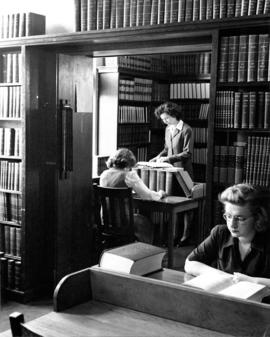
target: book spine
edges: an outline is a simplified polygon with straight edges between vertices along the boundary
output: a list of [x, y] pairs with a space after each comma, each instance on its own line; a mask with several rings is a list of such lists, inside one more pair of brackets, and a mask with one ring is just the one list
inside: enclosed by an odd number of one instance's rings
[[142, 26], [143, 18], [143, 9], [144, 1], [142, 0], [137, 0], [137, 4], [136, 17], [136, 26]]
[[171, 0], [165, 0], [164, 9], [164, 23], [167, 24], [165, 23], [170, 23], [170, 18], [171, 12], [170, 14], [171, 6]]
[[249, 16], [254, 15], [256, 15], [257, 4], [257, 0], [249, 0], [248, 5], [248, 14]]
[[252, 91], [253, 92], [249, 92], [249, 116], [248, 121], [249, 121], [248, 125], [249, 129], [251, 129], [255, 128], [256, 110], [256, 92]]
[[228, 75], [227, 73], [228, 78], [228, 82], [235, 82], [237, 78], [238, 64], [238, 60], [239, 40], [239, 36], [231, 36], [229, 37], [229, 41], [228, 60], [229, 58], [228, 67]]
[[257, 77], [257, 65], [258, 59], [257, 61], [258, 55], [258, 35], [254, 34], [250, 34], [252, 35], [249, 35], [248, 48], [248, 55], [247, 74], [247, 81], [249, 82], [256, 81]]
[[97, 28], [97, 0], [88, 0], [87, 5], [87, 30], [96, 30]]
[[199, 3], [199, 20], [205, 20], [206, 18], [206, 12], [207, 4], [207, 0], [200, 0]]
[[270, 125], [270, 112], [269, 114], [270, 108], [270, 92], [268, 91], [269, 92], [265, 92], [265, 99], [264, 116], [264, 126], [263, 124], [264, 129], [269, 129]]
[[268, 79], [268, 71], [269, 45], [269, 34], [259, 34], [258, 51], [258, 62], [257, 77], [257, 81], [267, 81]]
[[231, 18], [232, 17], [236, 16], [235, 15], [235, 0], [227, 0], [227, 14], [226, 16]]
[[158, 22], [158, 10], [159, 0], [152, 0], [151, 12], [150, 23], [152, 25], [156, 25]]
[[246, 1], [248, 0], [242, 0], [241, 5], [241, 16], [246, 16], [248, 15], [248, 11], [249, 1], [253, 1], [252, 0]]
[[219, 82], [225, 82], [227, 81], [227, 77], [228, 71], [227, 73], [228, 66], [228, 62], [229, 44], [229, 37], [225, 36], [223, 36], [222, 38], [221, 36], [220, 46], [220, 50], [219, 63], [218, 72]]
[[219, 182], [222, 183], [226, 183], [228, 178], [228, 150], [227, 146], [220, 145], [220, 159]]
[[179, 0], [178, 9], [178, 22], [184, 22], [185, 20], [185, 14], [186, 0]]
[[240, 35], [239, 40], [239, 50], [238, 69], [238, 82], [245, 82], [247, 79], [247, 56], [248, 40], [248, 36], [246, 35]]
[[179, 5], [178, 0], [171, 0], [170, 13], [170, 21], [171, 23], [179, 21], [178, 20], [178, 7]]
[[234, 128], [240, 128], [241, 124], [241, 103], [242, 93], [240, 92], [235, 92], [234, 95]]
[[[75, 31], [80, 31], [81, 29], [81, 0], [74, 0], [75, 10]], [[22, 24], [22, 20], [20, 16], [21, 21], [20, 19], [20, 24]], [[21, 27], [21, 33], [19, 34], [22, 34], [22, 29]], [[21, 36], [25, 36], [23, 35], [18, 35]]]
[[206, 7], [206, 20], [211, 20], [213, 17], [213, 0], [207, 0]]
[[240, 17], [241, 15], [241, 6], [242, 0], [236, 0], [235, 5], [235, 17]]
[[236, 146], [235, 164], [235, 176], [234, 180], [235, 184], [242, 183], [243, 181], [243, 177], [244, 159], [244, 154], [245, 148], [242, 146]]
[[220, 15], [219, 15], [221, 19], [225, 18], [227, 15], [227, 1], [223, 0], [220, 0]]
[[[131, 0], [130, 11], [130, 26], [132, 27], [136, 26], [136, 22], [137, 18], [136, 20], [137, 4], [137, 0]], [[112, 0], [114, 1], [116, 0]]]
[[26, 36], [39, 35], [45, 34], [45, 16], [29, 12], [30, 13], [26, 13], [26, 15], [25, 20], [26, 18], [25, 25], [25, 34]]
[[248, 117], [249, 119], [249, 94], [248, 92], [244, 92], [243, 94], [242, 105], [242, 113], [241, 128], [248, 128], [249, 122]]
[[124, 10], [124, 0], [116, 0], [116, 28], [122, 28], [123, 26]]
[[97, 23], [97, 30], [102, 30], [103, 28], [103, 0], [97, 0], [97, 17], [96, 21], [97, 19], [96, 25]]
[[103, 20], [102, 18], [103, 25], [103, 29], [108, 29], [110, 28], [110, 24], [111, 8], [111, 0], [103, 0]]
[[257, 0], [256, 13], [256, 15], [260, 15], [263, 14], [264, 8], [264, 0]]
[[86, 31], [87, 29], [87, 0], [81, 0], [81, 26], [80, 30], [82, 31]]
[[219, 19], [220, 17], [220, 0], [213, 0], [213, 19]]
[[200, 2], [199, 0], [193, 0], [193, 8], [192, 21], [197, 21], [199, 20]]
[[265, 0], [264, 7], [263, 15], [264, 14], [269, 14], [270, 12], [270, 0]]
[[148, 25], [150, 25], [151, 16], [151, 12], [152, 0], [144, 0], [143, 5], [143, 15], [142, 24], [143, 26]]
[[185, 21], [190, 21], [192, 20], [193, 12], [193, 0], [186, 0], [185, 11]]

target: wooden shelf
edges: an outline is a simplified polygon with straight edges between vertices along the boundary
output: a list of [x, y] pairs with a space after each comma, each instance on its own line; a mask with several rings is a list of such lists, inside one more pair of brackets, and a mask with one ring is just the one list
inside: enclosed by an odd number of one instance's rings
[[0, 226], [2, 225], [4, 225], [2, 226], [7, 225], [11, 227], [14, 227], [21, 228], [21, 224], [14, 222], [3, 220], [0, 219]]

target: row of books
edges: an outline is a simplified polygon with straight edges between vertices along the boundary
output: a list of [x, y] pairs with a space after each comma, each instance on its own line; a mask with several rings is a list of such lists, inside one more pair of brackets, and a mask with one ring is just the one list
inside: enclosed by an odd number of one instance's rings
[[151, 101], [152, 97], [152, 80], [150, 79], [139, 78], [135, 77], [134, 79], [119, 79], [119, 99], [125, 100], [146, 101]]
[[221, 37], [220, 46], [220, 52], [218, 70], [218, 74], [219, 82], [253, 82], [270, 81], [269, 42], [270, 33], [266, 34], [258, 34], [225, 36]]
[[137, 124], [129, 125], [123, 125], [119, 124], [118, 127], [118, 142], [117, 140], [118, 146], [124, 147], [122, 146], [128, 146], [132, 144], [147, 143], [151, 140], [149, 140], [150, 134], [148, 125], [135, 125]]
[[[182, 112], [182, 116], [183, 120], [187, 122], [196, 120], [200, 119], [201, 120], [205, 120], [208, 118], [209, 108], [209, 103], [200, 103], [194, 102], [186, 104], [182, 102], [178, 104], [180, 107]], [[164, 124], [162, 124], [161, 120], [156, 118], [154, 114], [154, 109], [151, 113], [151, 124], [152, 128], [164, 128]]]
[[188, 83], [171, 83], [170, 86], [170, 99], [209, 99], [210, 93], [210, 83], [206, 83], [202, 82], [203, 83], [186, 82]]
[[21, 81], [21, 53], [15, 52], [11, 53], [4, 53], [0, 54], [0, 62], [1, 66], [0, 71], [0, 82], [3, 83], [17, 83]]
[[21, 37], [40, 34], [45, 34], [45, 16], [30, 12], [26, 13], [20, 12], [22, 13], [12, 13], [8, 14], [0, 15], [0, 37], [1, 39]]
[[251, 15], [268, 14], [270, 10], [269, 0], [235, 0], [237, 1], [230, 0], [226, 1], [222, 0], [75, 0], [75, 17], [76, 31], [95, 30], [140, 26], [161, 24], [218, 19]]
[[181, 75], [188, 75], [192, 74], [201, 75], [209, 75], [211, 72], [211, 52], [199, 52], [201, 53], [188, 54], [174, 55], [170, 57], [170, 69], [172, 73], [175, 73]]
[[20, 156], [21, 152], [21, 129], [17, 128], [0, 128], [0, 155], [7, 156]]
[[206, 147], [202, 147], [198, 148], [195, 147], [193, 150], [192, 157], [192, 162], [196, 164], [201, 164], [206, 165], [207, 161], [207, 157], [208, 149]]
[[136, 71], [162, 73], [169, 73], [185, 75], [195, 74], [198, 75], [206, 75], [210, 74], [211, 70], [211, 52], [199, 52], [195, 53], [188, 53], [178, 54], [171, 56], [164, 55], [158, 56], [129, 56], [107, 57], [105, 59], [105, 66], [114, 66], [119, 67], [124, 69], [128, 69]]
[[206, 128], [197, 127], [193, 127], [192, 130], [193, 130], [193, 134], [194, 142], [196, 143], [203, 144], [207, 144], [208, 138], [208, 129]]
[[21, 261], [16, 260], [4, 257], [0, 257], [1, 269], [1, 288], [4, 289], [10, 289], [21, 290]]
[[216, 96], [215, 126], [221, 128], [250, 128], [248, 129], [259, 128], [268, 129], [270, 124], [270, 115], [269, 111], [270, 107], [270, 91], [258, 91], [260, 92], [252, 91], [248, 92], [244, 91], [217, 91]]
[[10, 255], [20, 257], [21, 255], [21, 229], [22, 228], [5, 225], [4, 228], [4, 247], [1, 247], [1, 249], [6, 255]]
[[249, 136], [247, 140], [246, 146], [232, 145], [228, 146], [222, 145], [216, 145], [214, 150], [214, 182], [217, 182], [225, 184], [229, 184], [240, 183], [244, 181], [248, 183], [263, 186], [269, 186], [270, 180], [270, 137], [265, 137]]
[[228, 184], [235, 184], [243, 182], [244, 178], [245, 170], [244, 170], [246, 158], [246, 146], [229, 145], [231, 146], [221, 145], [215, 145], [214, 150], [214, 156], [213, 177], [213, 181], [217, 183]]
[[267, 187], [270, 183], [270, 137], [264, 137], [248, 136], [247, 149], [246, 174], [245, 181], [251, 184], [253, 184]]
[[19, 86], [1, 86], [0, 89], [0, 118], [21, 118], [21, 87]]
[[148, 107], [142, 106], [135, 106], [121, 105], [119, 106], [118, 119], [118, 123], [149, 123], [149, 111]]
[[0, 192], [0, 221], [8, 221], [17, 223], [21, 223], [22, 213], [22, 199], [21, 195], [15, 194], [10, 193]]
[[5, 160], [1, 160], [0, 163], [0, 188], [6, 190], [17, 192], [21, 192], [21, 163], [14, 162], [10, 162]]
[[146, 161], [148, 158], [148, 146], [132, 146], [132, 144], [129, 148], [134, 154], [138, 162], [139, 161]]

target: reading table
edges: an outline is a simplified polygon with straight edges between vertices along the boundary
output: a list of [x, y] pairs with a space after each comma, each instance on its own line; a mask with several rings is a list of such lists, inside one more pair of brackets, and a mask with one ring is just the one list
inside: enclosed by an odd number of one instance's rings
[[43, 336], [61, 337], [66, 336], [163, 336], [194, 337], [256, 336], [262, 337], [269, 326], [270, 318], [270, 306], [265, 304], [231, 298], [216, 294], [212, 294], [180, 284], [186, 279], [187, 274], [175, 270], [165, 269], [158, 271], [147, 276], [141, 276], [105, 271], [96, 265], [68, 275], [60, 281], [54, 292], [54, 311], [25, 324], [31, 329]]
[[177, 214], [190, 210], [198, 208], [199, 204], [199, 199], [195, 199], [179, 196], [168, 196], [162, 199], [158, 200], [148, 200], [142, 199], [135, 194], [133, 197], [134, 203], [134, 207], [141, 210], [150, 211], [155, 211], [166, 212], [169, 214], [168, 231], [168, 267], [171, 268], [173, 267], [174, 258], [173, 254], [174, 250], [174, 238], [175, 228], [177, 220]]

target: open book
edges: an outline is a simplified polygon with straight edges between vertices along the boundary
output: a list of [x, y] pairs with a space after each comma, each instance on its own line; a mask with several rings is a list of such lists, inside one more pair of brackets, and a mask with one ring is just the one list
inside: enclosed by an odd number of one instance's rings
[[185, 285], [208, 291], [209, 292], [237, 298], [257, 301], [261, 302], [262, 298], [270, 294], [270, 290], [267, 286], [260, 284], [253, 283], [248, 281], [240, 281], [236, 283], [233, 280], [233, 276], [229, 274], [227, 275], [203, 274], [193, 278], [183, 283]]
[[130, 244], [119, 247], [106, 250], [102, 253], [99, 264], [101, 268], [113, 271], [126, 273], [138, 275], [144, 275], [162, 269], [162, 261], [166, 251], [165, 249], [140, 242], [136, 242]]
[[158, 168], [171, 168], [174, 166], [169, 163], [165, 162], [151, 162], [143, 161], [139, 161], [139, 163], [138, 161], [136, 165], [137, 167], [141, 167], [145, 166], [143, 167]]

